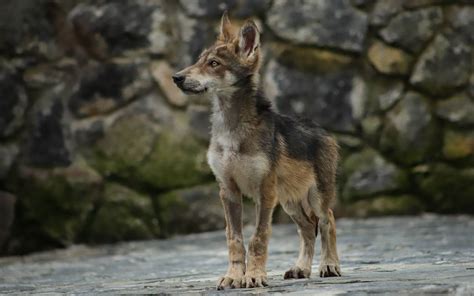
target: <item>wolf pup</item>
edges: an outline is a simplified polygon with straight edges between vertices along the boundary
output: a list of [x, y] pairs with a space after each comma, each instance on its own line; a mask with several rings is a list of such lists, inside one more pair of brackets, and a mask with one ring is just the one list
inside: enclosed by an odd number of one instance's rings
[[[232, 26], [226, 12], [221, 19], [220, 35], [214, 45], [203, 51], [196, 63], [175, 74], [172, 78], [178, 87], [187, 94], [207, 94], [212, 101], [212, 135], [207, 156], [209, 164], [220, 186], [220, 197], [225, 213], [229, 263], [227, 272], [217, 283], [217, 289], [262, 287], [267, 285], [266, 265], [273, 208], [279, 203], [297, 225], [300, 239], [299, 255], [295, 263], [284, 275], [285, 279], [310, 277], [311, 272], [315, 240], [319, 228], [322, 244], [319, 274], [324, 277], [341, 275], [336, 245], [336, 228], [334, 216], [330, 206], [336, 195], [336, 170], [338, 158], [338, 146], [335, 140], [316, 124], [308, 120], [297, 119], [282, 115], [273, 109], [270, 101], [264, 97], [259, 86], [259, 70], [261, 63], [259, 31], [255, 23], [249, 19], [238, 31]], [[256, 204], [256, 231], [250, 240], [246, 254], [242, 232], [242, 194], [252, 198]]]

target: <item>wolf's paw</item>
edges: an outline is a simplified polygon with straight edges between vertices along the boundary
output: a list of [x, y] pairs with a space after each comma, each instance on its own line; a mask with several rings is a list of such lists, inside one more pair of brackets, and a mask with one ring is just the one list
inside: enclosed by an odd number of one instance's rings
[[295, 266], [286, 271], [284, 275], [284, 279], [291, 279], [308, 278], [310, 277], [311, 271], [310, 269], [305, 269]]
[[244, 279], [243, 276], [230, 276], [226, 275], [226, 276], [219, 278], [218, 282], [217, 283], [217, 290], [231, 289], [244, 287], [246, 287], [241, 285], [246, 283]]
[[319, 269], [320, 278], [321, 277], [328, 277], [341, 276], [341, 271], [340, 267], [338, 263], [333, 264], [331, 263], [321, 263]]
[[268, 286], [266, 274], [262, 273], [254, 273], [250, 272], [245, 274], [242, 284], [242, 287], [249, 288], [263, 287]]

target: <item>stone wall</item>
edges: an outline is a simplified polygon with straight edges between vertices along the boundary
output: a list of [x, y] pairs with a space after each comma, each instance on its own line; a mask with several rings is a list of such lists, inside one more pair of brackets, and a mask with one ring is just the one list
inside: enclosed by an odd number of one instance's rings
[[[63, 0], [3, 0], [0, 5], [0, 242], [6, 253], [20, 253], [77, 243], [98, 243], [168, 236], [172, 234], [224, 228], [224, 223], [213, 178], [205, 159], [208, 134], [209, 102], [204, 98], [188, 98], [176, 89], [169, 78], [174, 71], [192, 63], [203, 49], [214, 40], [222, 11], [228, 9], [235, 24], [253, 16], [261, 28], [265, 60], [262, 72], [263, 88], [281, 112], [309, 116], [336, 135], [341, 147], [338, 215], [416, 214], [425, 211], [448, 213], [474, 213], [474, 29], [474, 2], [470, 0], [262, 0], [137, 0]], [[284, 216], [277, 210], [276, 221], [285, 220]]]

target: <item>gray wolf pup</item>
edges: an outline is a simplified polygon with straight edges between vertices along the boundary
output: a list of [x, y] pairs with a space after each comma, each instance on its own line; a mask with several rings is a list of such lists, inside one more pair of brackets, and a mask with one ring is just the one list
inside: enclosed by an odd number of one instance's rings
[[[182, 91], [189, 94], [206, 94], [212, 101], [212, 128], [210, 144], [207, 156], [209, 164], [220, 187], [220, 197], [225, 213], [229, 263], [227, 272], [217, 283], [217, 289], [262, 287], [267, 285], [266, 263], [269, 237], [271, 233], [271, 218], [274, 207], [279, 203], [297, 225], [300, 241], [299, 255], [295, 263], [284, 275], [285, 279], [310, 277], [311, 272], [315, 239], [319, 229], [322, 244], [319, 272], [321, 277], [341, 275], [336, 245], [336, 228], [334, 216], [330, 207], [336, 196], [336, 172], [338, 157], [338, 146], [335, 140], [316, 124], [309, 120], [291, 118], [275, 111], [270, 101], [265, 98], [259, 85], [259, 69], [261, 64], [260, 43], [260, 33], [255, 23], [248, 19], [240, 29], [234, 28], [225, 12], [221, 21], [220, 33], [214, 45], [203, 51], [196, 63], [173, 75], [173, 80]], [[255, 233], [250, 240], [246, 254], [242, 232], [242, 194], [255, 200], [257, 217]]]

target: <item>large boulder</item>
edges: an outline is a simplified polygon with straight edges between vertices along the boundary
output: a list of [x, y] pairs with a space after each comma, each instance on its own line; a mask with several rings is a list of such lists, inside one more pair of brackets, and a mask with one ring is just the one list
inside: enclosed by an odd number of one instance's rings
[[26, 252], [41, 249], [47, 247], [55, 247], [68, 245], [77, 241], [81, 234], [94, 207], [100, 196], [102, 177], [82, 160], [79, 160], [67, 167], [50, 169], [36, 168], [20, 166], [16, 179], [8, 185], [17, 193], [18, 213], [15, 222], [10, 248], [12, 252]]
[[180, 130], [180, 126], [174, 126], [171, 132], [171, 126], [162, 126], [158, 124], [145, 114], [137, 113], [119, 117], [115, 122], [104, 131], [104, 136], [98, 140], [86, 153], [91, 164], [103, 174], [109, 176], [117, 176], [128, 180], [139, 186], [145, 185], [163, 190], [189, 186], [197, 184], [207, 179], [210, 172], [206, 162], [206, 146], [195, 139], [188, 131]]
[[353, 69], [347, 67], [328, 72], [316, 73], [295, 69], [274, 61], [272, 61], [268, 66], [265, 79], [267, 94], [276, 104], [283, 113], [287, 113], [306, 116], [315, 120], [325, 127], [331, 130], [336, 131], [350, 132], [355, 130], [356, 118], [360, 115], [358, 111], [359, 101], [365, 98], [361, 93], [363, 89], [363, 82], [357, 78]]
[[197, 186], [185, 189], [171, 191], [157, 197], [157, 201], [161, 210], [161, 218], [164, 224], [163, 227], [168, 234], [181, 233], [200, 232], [221, 229], [225, 229], [225, 222], [224, 213], [219, 196], [219, 190], [217, 184], [210, 184]]
[[430, 105], [426, 98], [420, 94], [415, 92], [407, 92], [403, 98], [393, 109], [388, 112], [384, 128], [381, 136], [380, 145], [383, 151], [388, 155], [392, 155], [398, 162], [406, 164], [413, 164], [429, 158], [435, 151], [439, 144], [438, 128], [434, 119], [431, 114]]
[[430, 166], [428, 171], [417, 178], [417, 182], [422, 193], [424, 194], [429, 210], [436, 210], [437, 212], [452, 213], [474, 213], [474, 185], [474, 168], [461, 169], [444, 164], [439, 163]]
[[151, 78], [146, 63], [126, 63], [122, 62], [118, 63], [111, 62], [107, 63], [91, 63], [81, 70], [80, 76], [77, 88], [69, 100], [69, 108], [76, 116], [81, 117], [92, 116], [109, 112], [122, 106], [151, 88]]
[[455, 124], [462, 126], [467, 126], [474, 125], [474, 100], [464, 93], [460, 93], [452, 96], [444, 100], [437, 102], [436, 109], [436, 114], [443, 119]]
[[335, 0], [331, 1], [319, 0], [310, 1], [306, 0], [293, 1], [285, 0], [274, 0], [271, 8], [267, 13], [267, 22], [270, 28], [276, 35], [280, 37], [296, 43], [314, 45], [324, 47], [330, 47], [347, 51], [358, 52], [362, 51], [368, 25], [368, 18], [366, 14], [354, 8], [351, 4], [349, 0]]
[[99, 139], [94, 147], [95, 153], [91, 161], [92, 165], [98, 169], [102, 174], [107, 176], [112, 175], [118, 175], [124, 177], [128, 177], [132, 170], [140, 165], [150, 153], [157, 137], [156, 128], [146, 115], [136, 114], [138, 115], [129, 115], [123, 116], [116, 120], [105, 132], [103, 138]]
[[380, 31], [380, 36], [388, 43], [397, 45], [410, 52], [414, 53], [419, 52], [432, 37], [441, 26], [443, 22], [443, 16], [441, 8], [437, 7], [433, 7], [431, 8], [422, 9], [411, 11], [405, 11], [392, 18], [386, 27]]
[[472, 59], [471, 47], [466, 44], [463, 40], [454, 35], [447, 35], [439, 34], [420, 56], [414, 67], [413, 73], [410, 78], [410, 83], [435, 96], [441, 96], [450, 93], [458, 88], [467, 84], [470, 76]]
[[405, 172], [386, 160], [373, 149], [367, 148], [358, 153], [354, 153], [345, 159], [342, 167], [343, 169], [342, 173], [346, 179], [343, 190], [343, 199], [346, 201], [351, 201], [377, 194], [387, 193], [399, 191], [405, 189], [407, 185], [407, 176]]
[[155, 237], [159, 234], [159, 226], [151, 198], [149, 196], [143, 195], [131, 189], [116, 183], [107, 183], [105, 185], [99, 208], [98, 207], [86, 234], [87, 240], [94, 243], [108, 243], [126, 240], [130, 240], [149, 239]]
[[162, 54], [167, 51], [171, 37], [167, 31], [166, 14], [163, 1], [127, 1], [102, 1], [95, 5], [91, 5], [82, 3], [73, 8], [69, 14], [68, 19], [71, 22], [78, 40], [88, 53], [97, 59], [105, 58], [108, 53], [113, 55], [136, 49], [147, 48], [152, 54]]
[[203, 183], [212, 179], [212, 175], [206, 159], [207, 146], [199, 141], [187, 132], [183, 134], [170, 131], [162, 131], [158, 136], [147, 159], [136, 169], [134, 178], [139, 182], [143, 182], [153, 187], [161, 189], [169, 189], [187, 187]]

